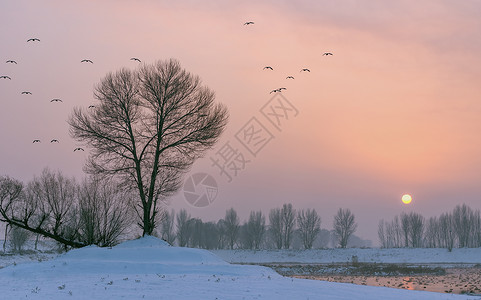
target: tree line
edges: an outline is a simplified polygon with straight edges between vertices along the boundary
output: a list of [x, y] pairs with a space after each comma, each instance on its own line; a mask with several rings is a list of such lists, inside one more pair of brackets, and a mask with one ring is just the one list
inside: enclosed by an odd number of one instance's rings
[[[173, 245], [212, 249], [234, 249], [238, 248], [247, 249], [289, 249], [296, 248], [311, 249], [317, 241], [317, 247], [326, 247], [330, 245], [346, 248], [355, 231], [357, 226], [354, 215], [349, 209], [339, 209], [334, 219], [332, 231], [321, 229], [321, 219], [315, 209], [304, 209], [296, 211], [291, 204], [285, 204], [281, 207], [271, 209], [267, 216], [261, 211], [251, 211], [247, 220], [241, 222], [235, 209], [231, 208], [227, 210], [224, 217], [216, 222], [204, 222], [198, 218], [193, 218], [184, 208], [176, 214], [174, 210], [165, 212], [160, 223], [158, 234], [161, 238]], [[358, 241], [362, 240], [356, 237]]]
[[386, 248], [411, 247], [446, 248], [450, 251], [455, 247], [481, 247], [481, 217], [479, 209], [475, 211], [465, 204], [458, 205], [450, 212], [444, 213], [437, 217], [424, 218], [421, 214], [413, 212], [409, 213], [402, 213], [390, 221], [381, 220], [378, 227], [378, 235], [381, 247]]

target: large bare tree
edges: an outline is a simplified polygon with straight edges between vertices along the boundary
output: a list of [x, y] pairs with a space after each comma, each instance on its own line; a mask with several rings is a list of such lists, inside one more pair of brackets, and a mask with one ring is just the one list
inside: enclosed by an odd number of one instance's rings
[[88, 146], [91, 150], [85, 169], [87, 173], [122, 178], [124, 186], [137, 191], [139, 199], [135, 206], [140, 226], [143, 231], [143, 235], [152, 233], [157, 224], [161, 201], [179, 189], [182, 177], [196, 159], [200, 157], [215, 144], [227, 123], [228, 117], [226, 106], [214, 102], [215, 96], [213, 91], [202, 85], [200, 78], [191, 74], [182, 68], [177, 60], [172, 59], [149, 65], [143, 65], [138, 70], [132, 71], [125, 69], [107, 75], [95, 89], [94, 96], [101, 103], [92, 109], [75, 108], [69, 119], [71, 136]]

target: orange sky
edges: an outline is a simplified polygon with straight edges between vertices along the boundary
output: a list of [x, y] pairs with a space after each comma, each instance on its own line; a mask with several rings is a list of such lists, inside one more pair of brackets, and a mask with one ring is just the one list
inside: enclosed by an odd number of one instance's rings
[[[481, 73], [481, 4], [476, 1], [425, 1], [415, 4], [410, 1], [257, 1], [180, 1], [173, 4], [168, 1], [27, 1], [7, 0], [0, 3], [0, 74], [12, 77], [12, 81], [0, 80], [0, 141], [0, 172], [27, 181], [47, 166], [81, 178], [85, 155], [71, 152], [78, 144], [70, 139], [66, 120], [73, 106], [87, 106], [94, 102], [91, 89], [106, 73], [124, 67], [135, 68], [136, 64], [128, 59], [136, 56], [148, 63], [159, 59], [178, 58], [186, 69], [200, 76], [206, 85], [216, 91], [217, 100], [228, 105], [231, 120], [219, 145], [196, 164], [192, 171], [213, 174], [219, 185], [219, 196], [211, 206], [201, 209], [187, 205], [181, 193], [171, 200], [173, 209], [187, 208], [192, 215], [211, 220], [221, 218], [227, 208], [234, 207], [244, 219], [250, 210], [267, 209], [290, 202], [297, 208], [316, 207], [322, 218], [322, 227], [330, 229], [333, 215], [339, 207], [351, 208], [359, 223], [357, 235], [377, 241], [377, 223], [382, 218], [389, 219], [403, 211], [415, 210], [428, 217], [450, 210], [457, 204], [465, 203], [479, 210], [481, 155], [481, 89], [478, 83]], [[235, 134], [252, 116], [261, 119], [260, 109], [271, 97], [269, 91], [282, 86], [288, 89], [282, 93], [299, 111], [298, 116], [289, 120], [280, 132], [269, 126], [275, 137], [229, 184], [210, 163], [209, 158], [227, 141], [235, 142]], [[56, 138], [62, 142], [58, 145], [31, 145], [36, 137], [45, 141]], [[402, 206], [400, 198], [403, 193], [412, 193], [415, 201], [409, 206]], [[25, 43], [31, 37], [41, 38], [40, 44]], [[60, 105], [48, 103], [53, 98], [65, 99]], [[4, 64], [9, 59], [18, 60], [18, 65]], [[93, 60], [93, 65], [80, 64], [86, 58]], [[23, 90], [31, 90], [32, 96], [19, 95]], [[274, 71], [262, 70], [265, 65], [273, 66]], [[299, 73], [301, 68], [309, 68], [311, 73]], [[254, 21], [255, 25], [243, 26], [245, 21]], [[325, 52], [333, 52], [334, 56], [321, 56]], [[285, 80], [288, 75], [295, 76], [296, 80]]]

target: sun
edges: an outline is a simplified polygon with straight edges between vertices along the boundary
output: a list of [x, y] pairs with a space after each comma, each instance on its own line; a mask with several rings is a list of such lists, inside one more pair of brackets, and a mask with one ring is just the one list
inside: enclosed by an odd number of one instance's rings
[[411, 203], [412, 200], [412, 196], [408, 194], [404, 194], [401, 199], [404, 204], [407, 204]]

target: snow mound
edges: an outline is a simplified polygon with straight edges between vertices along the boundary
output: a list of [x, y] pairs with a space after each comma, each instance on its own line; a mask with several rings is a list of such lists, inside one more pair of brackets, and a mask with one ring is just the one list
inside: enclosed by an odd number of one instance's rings
[[149, 264], [150, 266], [161, 265], [226, 265], [228, 263], [212, 253], [206, 250], [190, 248], [176, 247], [172, 247], [166, 242], [155, 237], [150, 236], [128, 241], [111, 248], [101, 248], [93, 246], [72, 250], [57, 259], [64, 260], [88, 262], [96, 262], [99, 264], [111, 263], [142, 264]]
[[171, 245], [167, 242], [161, 239], [157, 238], [153, 236], [145, 236], [134, 240], [130, 240], [122, 243], [114, 247], [117, 248], [151, 248], [156, 247], [160, 248], [165, 247], [171, 247]]

